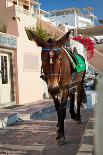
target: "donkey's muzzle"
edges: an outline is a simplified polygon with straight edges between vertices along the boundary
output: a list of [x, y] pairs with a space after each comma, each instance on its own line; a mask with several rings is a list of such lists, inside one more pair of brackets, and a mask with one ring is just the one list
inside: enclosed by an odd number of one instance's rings
[[60, 93], [60, 89], [57, 85], [56, 87], [48, 87], [48, 92], [52, 95], [56, 95]]

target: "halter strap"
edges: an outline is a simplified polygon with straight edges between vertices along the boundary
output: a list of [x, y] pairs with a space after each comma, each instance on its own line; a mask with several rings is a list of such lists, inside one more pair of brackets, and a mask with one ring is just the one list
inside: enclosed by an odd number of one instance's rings
[[56, 50], [61, 50], [61, 48], [56, 48], [52, 49], [48, 48], [42, 48], [42, 50], [47, 51], [53, 50], [58, 51]]

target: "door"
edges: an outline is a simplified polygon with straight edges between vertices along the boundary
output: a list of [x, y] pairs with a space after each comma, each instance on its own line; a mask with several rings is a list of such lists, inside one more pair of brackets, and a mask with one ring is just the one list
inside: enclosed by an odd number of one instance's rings
[[10, 83], [10, 63], [9, 54], [6, 54], [0, 53], [0, 104], [1, 104], [5, 103], [10, 102], [10, 92], [11, 88]]

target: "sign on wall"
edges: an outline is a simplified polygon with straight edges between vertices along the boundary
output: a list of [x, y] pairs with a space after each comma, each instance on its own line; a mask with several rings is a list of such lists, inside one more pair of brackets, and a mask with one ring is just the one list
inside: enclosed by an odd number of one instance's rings
[[23, 66], [24, 71], [39, 71], [40, 69], [39, 56], [31, 54], [24, 54], [24, 68]]
[[10, 35], [0, 33], [0, 45], [5, 47], [12, 48], [16, 48], [17, 46], [17, 41], [15, 37], [9, 36]]

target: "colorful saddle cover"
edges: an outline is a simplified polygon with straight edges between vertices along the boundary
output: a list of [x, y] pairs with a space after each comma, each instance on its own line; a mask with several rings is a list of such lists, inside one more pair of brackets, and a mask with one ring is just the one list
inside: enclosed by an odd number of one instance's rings
[[84, 58], [80, 55], [79, 54], [75, 54], [75, 58], [77, 63], [76, 64], [75, 68], [75, 72], [81, 72], [86, 70], [86, 66]]
[[86, 66], [84, 58], [79, 54], [77, 52], [73, 52], [68, 49], [70, 48], [64, 48], [66, 53], [67, 53], [68, 56], [70, 60], [74, 70], [74, 72], [77, 72], [78, 73], [86, 70]]

